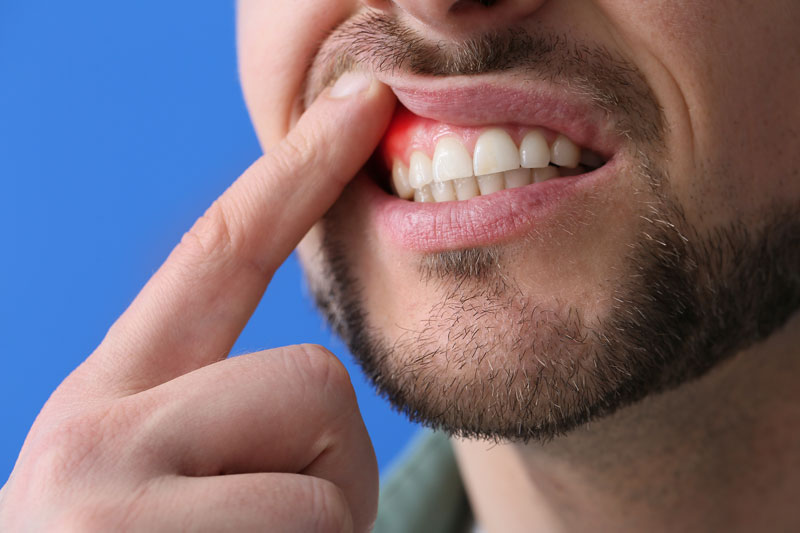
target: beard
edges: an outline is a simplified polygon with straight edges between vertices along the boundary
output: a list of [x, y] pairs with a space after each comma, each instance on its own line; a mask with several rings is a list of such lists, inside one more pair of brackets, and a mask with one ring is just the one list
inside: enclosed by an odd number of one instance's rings
[[[640, 197], [646, 198], [626, 250], [622, 272], [610, 293], [611, 308], [592, 320], [582, 302], [543, 302], [523, 291], [524, 280], [514, 278], [515, 248], [506, 245], [426, 254], [418, 262], [419, 281], [429, 293], [443, 295], [419, 325], [394, 338], [372, 325], [356, 260], [338, 236], [347, 234], [348, 209], [334, 207], [321, 221], [322, 240], [316, 268], [309, 272], [309, 286], [319, 309], [348, 347], [379, 392], [412, 420], [455, 436], [519, 442], [546, 441], [645, 398], [694, 380], [745, 348], [775, 332], [800, 306], [800, 219], [797, 206], [773, 207], [747, 223], [739, 221], [701, 231], [688, 222], [681, 204], [670, 191], [661, 109], [633, 66], [623, 64], [607, 51], [559, 58], [573, 47], [545, 46], [565, 39], [537, 36], [534, 43], [518, 31], [507, 35], [493, 35], [464, 47], [459, 56], [466, 72], [491, 71], [491, 61], [473, 56], [501, 49], [509, 53], [494, 61], [506, 69], [503, 57], [514, 56], [513, 67], [527, 63], [526, 49], [537, 48], [536, 63], [527, 65], [531, 74], [596, 95], [595, 102], [626, 102], [625, 109], [608, 109], [635, 150], [631, 150]], [[347, 57], [335, 65], [351, 65], [380, 35], [373, 35], [368, 43], [347, 38], [347, 24], [331, 40], [350, 47], [339, 55], [323, 47], [323, 56]], [[409, 49], [404, 56], [419, 73], [449, 75], [460, 72], [436, 71], [437, 65], [458, 65], [458, 61], [420, 61], [445, 52]], [[386, 39], [405, 34], [383, 22]], [[390, 51], [398, 44], [387, 41], [377, 48]], [[382, 27], [373, 23], [358, 28], [363, 41], [365, 27]], [[558, 74], [548, 69], [551, 64], [560, 68]], [[574, 73], [563, 65], [577, 65]]]
[[380, 393], [411, 420], [453, 436], [517, 442], [546, 441], [645, 398], [699, 378], [731, 356], [775, 332], [800, 306], [800, 222], [796, 209], [772, 209], [766, 212], [758, 229], [738, 221], [702, 234], [688, 223], [679, 204], [664, 191], [664, 176], [650, 175], [654, 198], [625, 260], [625, 279], [613, 288], [611, 311], [588, 324], [581, 304], [544, 305], [523, 293], [505, 265], [511, 254], [500, 246], [426, 254], [417, 265], [421, 283], [444, 297], [432, 307], [421, 325], [393, 339], [370, 325], [369, 314], [348, 247], [338, 240], [340, 222], [346, 215], [334, 209], [324, 218], [320, 263], [308, 282], [318, 307]]

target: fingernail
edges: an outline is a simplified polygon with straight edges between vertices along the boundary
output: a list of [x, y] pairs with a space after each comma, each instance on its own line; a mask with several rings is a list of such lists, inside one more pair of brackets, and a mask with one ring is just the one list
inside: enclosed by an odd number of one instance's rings
[[372, 78], [363, 72], [357, 71], [348, 71], [341, 75], [330, 90], [329, 95], [331, 98], [342, 99], [350, 97], [365, 91], [371, 86]]

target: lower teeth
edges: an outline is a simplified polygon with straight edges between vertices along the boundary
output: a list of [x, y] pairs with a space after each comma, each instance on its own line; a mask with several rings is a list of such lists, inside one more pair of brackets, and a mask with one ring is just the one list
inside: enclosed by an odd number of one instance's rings
[[398, 191], [395, 183], [392, 190], [396, 196], [416, 202], [439, 202], [461, 200], [466, 200], [478, 196], [484, 196], [507, 189], [521, 187], [550, 180], [555, 178], [579, 175], [595, 169], [580, 165], [574, 168], [559, 167], [551, 165], [544, 168], [534, 169], [520, 168], [505, 172], [474, 177], [461, 178], [444, 182], [433, 182], [418, 189], [406, 188], [402, 191]]

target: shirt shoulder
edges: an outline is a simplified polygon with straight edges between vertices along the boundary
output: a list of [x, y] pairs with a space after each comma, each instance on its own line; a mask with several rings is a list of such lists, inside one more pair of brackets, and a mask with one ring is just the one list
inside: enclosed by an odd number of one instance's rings
[[468, 530], [472, 517], [451, 444], [447, 436], [442, 433], [425, 430], [415, 437], [388, 473], [381, 485], [377, 518], [373, 531], [377, 533], [409, 533], [413, 532], [448, 533], [462, 533]]

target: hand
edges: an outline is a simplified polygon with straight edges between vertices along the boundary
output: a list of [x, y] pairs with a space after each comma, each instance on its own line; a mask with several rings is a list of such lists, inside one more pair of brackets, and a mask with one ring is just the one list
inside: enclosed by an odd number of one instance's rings
[[251, 166], [200, 218], [110, 331], [95, 352], [61, 384], [44, 407], [27, 438], [11, 476], [0, 493], [0, 531], [72, 531], [169, 530], [368, 531], [377, 509], [377, 464], [346, 370], [332, 354], [315, 345], [285, 347], [224, 360], [257, 304], [274, 272], [317, 219], [328, 209], [371, 154], [391, 116], [395, 100], [386, 86], [374, 81], [358, 94], [334, 98], [328, 90], [313, 103], [285, 139]]

